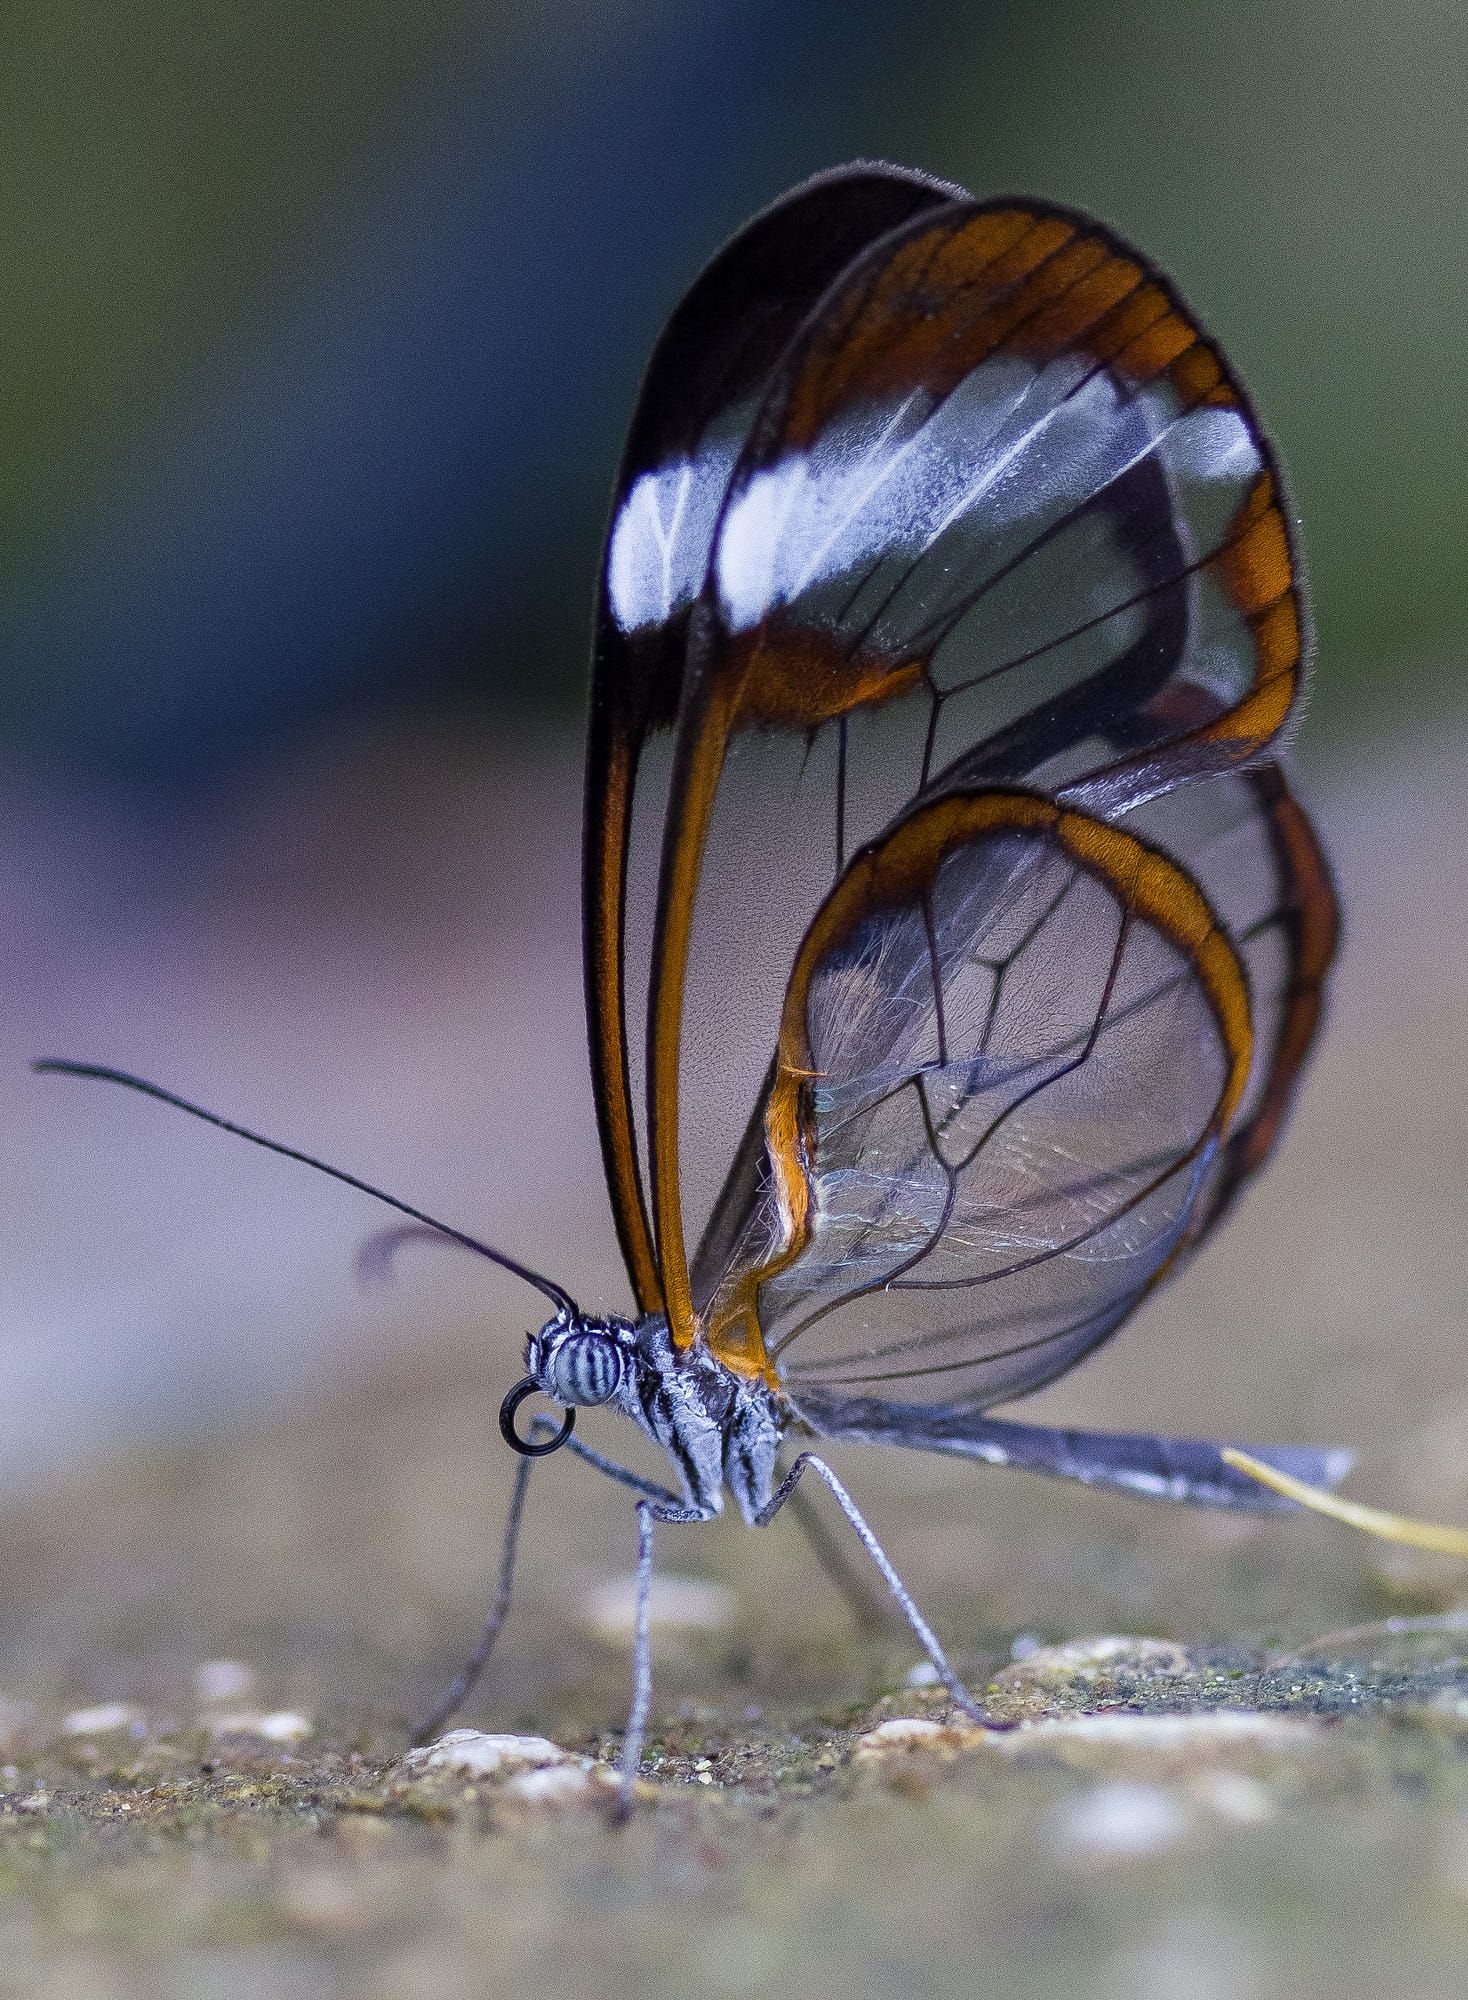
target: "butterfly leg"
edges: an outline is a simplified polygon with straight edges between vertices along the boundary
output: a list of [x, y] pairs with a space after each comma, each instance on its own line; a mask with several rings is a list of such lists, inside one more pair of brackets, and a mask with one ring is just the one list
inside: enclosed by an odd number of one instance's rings
[[694, 1522], [709, 1519], [708, 1510], [677, 1504], [662, 1504], [644, 1498], [637, 1503], [638, 1545], [634, 1639], [633, 1688], [621, 1759], [619, 1795], [615, 1815], [618, 1820], [626, 1820], [632, 1808], [632, 1792], [641, 1761], [651, 1697], [650, 1600], [655, 1524], [662, 1522]]
[[[510, 1609], [520, 1527], [533, 1457], [518, 1458], [503, 1538], [495, 1598], [479, 1638], [464, 1665], [435, 1707], [413, 1732], [412, 1741], [416, 1746], [436, 1738], [468, 1697], [484, 1670]], [[555, 1426], [543, 1416], [533, 1421], [529, 1434], [532, 1442], [553, 1434]]]
[[[520, 1528], [533, 1456], [518, 1458], [502, 1546], [496, 1594], [484, 1628], [466, 1662], [436, 1706], [411, 1734], [415, 1746], [436, 1738], [466, 1700], [483, 1673], [510, 1608]], [[583, 1462], [656, 1502], [677, 1507], [676, 1495], [610, 1460], [573, 1437], [567, 1441], [567, 1448]], [[528, 1430], [529, 1441], [540, 1443], [555, 1433], [555, 1424], [546, 1417], [536, 1417]]]
[[859, 1574], [838, 1539], [804, 1491], [798, 1486], [791, 1491], [787, 1504], [789, 1513], [804, 1535], [808, 1546], [822, 1572], [845, 1600], [854, 1623], [860, 1631], [870, 1634], [888, 1630], [890, 1621], [885, 1601], [877, 1596], [864, 1575]]
[[970, 1695], [952, 1669], [941, 1646], [876, 1537], [836, 1474], [822, 1459], [809, 1452], [800, 1455], [767, 1504], [755, 1517], [755, 1525], [766, 1525], [794, 1493], [807, 1466], [824, 1480], [880, 1574], [936, 1673], [956, 1705], [972, 1719], [989, 1727], [998, 1727]]

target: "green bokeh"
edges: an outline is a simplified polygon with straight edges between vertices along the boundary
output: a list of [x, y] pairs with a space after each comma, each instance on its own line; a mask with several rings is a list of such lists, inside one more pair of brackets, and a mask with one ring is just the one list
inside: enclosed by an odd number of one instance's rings
[[1242, 369], [1282, 447], [1304, 532], [1321, 646], [1316, 702], [1323, 723], [1339, 719], [1363, 693], [1432, 695], [1461, 677], [1457, 648], [1468, 629], [1463, 513], [1468, 447], [1465, 340], [1468, 11], [1457, 5], [1325, 0], [1226, 8], [1134, 0], [1120, 6], [1065, 5], [1013, 15], [1002, 35], [977, 22], [948, 58], [931, 116], [944, 138], [941, 165], [972, 187], [1044, 190], [1100, 211], [1167, 266]]
[[[371, 194], [413, 154], [434, 107], [473, 70], [481, 79], [509, 66], [529, 11], [510, 0], [430, 0], [421, 7], [376, 0], [188, 0], [32, 0], [6, 8], [0, 35], [0, 182], [11, 191], [6, 220], [8, 450], [0, 458], [0, 566], [49, 542], [131, 441], [164, 424], [195, 372], [251, 322], [267, 316], [278, 287], [304, 258], [324, 210]], [[575, 10], [576, 0], [538, 0], [536, 32], [552, 41]]]

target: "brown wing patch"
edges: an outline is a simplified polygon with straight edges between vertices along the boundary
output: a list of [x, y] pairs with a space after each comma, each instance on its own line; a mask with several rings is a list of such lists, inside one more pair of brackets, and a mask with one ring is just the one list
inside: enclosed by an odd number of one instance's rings
[[659, 1310], [662, 1294], [633, 1127], [625, 1009], [626, 870], [638, 747], [625, 709], [612, 709], [591, 727], [586, 788], [583, 899], [584, 950], [590, 1061], [606, 1179], [621, 1248], [640, 1312]]

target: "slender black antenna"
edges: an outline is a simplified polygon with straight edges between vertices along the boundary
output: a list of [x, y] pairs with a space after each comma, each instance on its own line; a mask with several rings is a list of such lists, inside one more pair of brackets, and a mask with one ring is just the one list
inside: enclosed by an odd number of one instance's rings
[[337, 1167], [293, 1147], [265, 1137], [142, 1078], [105, 1066], [49, 1057], [32, 1062], [35, 1071], [111, 1082], [155, 1099], [258, 1146], [311, 1167], [406, 1214], [415, 1221], [479, 1254], [538, 1289], [571, 1319], [580, 1319], [579, 1307], [562, 1287], [502, 1252], [456, 1228], [443, 1223], [390, 1194]]

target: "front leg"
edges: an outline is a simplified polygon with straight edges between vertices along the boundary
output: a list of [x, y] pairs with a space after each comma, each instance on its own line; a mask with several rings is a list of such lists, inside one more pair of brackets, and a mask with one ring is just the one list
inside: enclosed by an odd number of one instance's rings
[[[412, 1742], [418, 1746], [438, 1736], [467, 1699], [483, 1673], [508, 1614], [510, 1606], [521, 1521], [534, 1454], [518, 1459], [502, 1546], [496, 1594], [488, 1619], [470, 1656], [438, 1704], [413, 1732]], [[608, 1458], [572, 1436], [564, 1441], [572, 1454], [601, 1473], [653, 1501], [676, 1509], [680, 1504], [675, 1494]], [[534, 1418], [527, 1437], [534, 1444], [544, 1444], [555, 1433], [555, 1425], [545, 1417]]]
[[709, 1510], [642, 1499], [637, 1503], [638, 1545], [634, 1639], [633, 1688], [621, 1759], [619, 1794], [614, 1816], [621, 1822], [630, 1815], [635, 1780], [640, 1766], [651, 1697], [651, 1673], [649, 1604], [654, 1544], [654, 1525], [659, 1522], [695, 1522], [710, 1519]]

